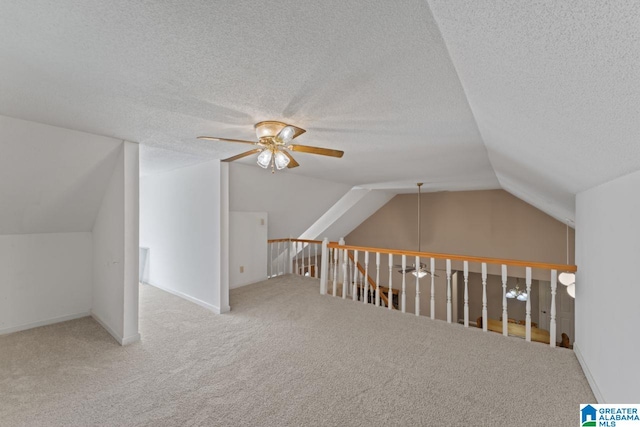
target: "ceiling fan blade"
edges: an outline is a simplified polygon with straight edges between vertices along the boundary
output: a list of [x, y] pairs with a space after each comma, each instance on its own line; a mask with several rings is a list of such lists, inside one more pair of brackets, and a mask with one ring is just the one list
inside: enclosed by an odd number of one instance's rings
[[291, 155], [291, 154], [284, 150], [281, 150], [289, 159], [290, 160], [288, 165], [286, 166], [289, 168], [294, 168], [299, 166], [299, 164]]
[[200, 136], [196, 138], [199, 139], [206, 140], [221, 141], [226, 142], [243, 143], [255, 145], [257, 145], [257, 142], [253, 141], [242, 140], [234, 139], [222, 138], [206, 136]]
[[251, 150], [231, 157], [226, 159], [220, 160], [223, 162], [231, 162], [260, 152], [263, 150], [259, 148], [257, 149]]
[[344, 151], [323, 148], [310, 146], [300, 145], [292, 145], [288, 147], [291, 151], [303, 152], [306, 153], [323, 155], [328, 156], [340, 158], [344, 155]]

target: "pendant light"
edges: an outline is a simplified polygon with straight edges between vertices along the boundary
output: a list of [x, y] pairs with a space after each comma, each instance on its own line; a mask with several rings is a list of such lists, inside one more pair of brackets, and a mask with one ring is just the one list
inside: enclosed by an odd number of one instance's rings
[[[417, 183], [418, 189], [418, 252], [421, 252], [421, 187], [424, 183]], [[410, 273], [419, 278], [424, 278], [427, 274], [426, 265], [421, 263], [419, 267], [418, 265], [415, 270]]]
[[[571, 272], [563, 272], [557, 277], [560, 283], [565, 286], [569, 286], [575, 283], [575, 274]], [[569, 225], [570, 219], [567, 218], [566, 231], [566, 260], [567, 266], [569, 263]]]

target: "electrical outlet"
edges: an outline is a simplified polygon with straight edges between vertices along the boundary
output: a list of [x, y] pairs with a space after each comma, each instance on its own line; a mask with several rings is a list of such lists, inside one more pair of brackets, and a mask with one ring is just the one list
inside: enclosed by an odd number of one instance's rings
[[240, 266], [240, 273], [244, 273], [244, 266]]

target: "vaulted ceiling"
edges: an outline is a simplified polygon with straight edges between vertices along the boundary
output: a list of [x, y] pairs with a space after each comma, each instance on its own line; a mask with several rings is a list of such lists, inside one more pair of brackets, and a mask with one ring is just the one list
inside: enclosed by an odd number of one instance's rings
[[503, 188], [560, 219], [573, 216], [575, 193], [640, 168], [638, 111], [640, 104], [640, 11], [636, 2], [566, 1], [505, 2], [495, 1], [406, 0], [394, 2], [285, 0], [256, 2], [81, 0], [4, 0], [0, 7], [0, 114], [138, 142], [145, 146], [144, 155], [150, 165], [161, 168], [234, 155], [246, 148], [232, 144], [198, 141], [194, 137], [204, 134], [252, 140], [254, 123], [269, 119], [282, 120], [307, 129], [298, 143], [345, 150], [343, 160], [297, 153], [301, 167], [285, 172], [357, 185], [402, 191], [423, 180], [428, 191]]

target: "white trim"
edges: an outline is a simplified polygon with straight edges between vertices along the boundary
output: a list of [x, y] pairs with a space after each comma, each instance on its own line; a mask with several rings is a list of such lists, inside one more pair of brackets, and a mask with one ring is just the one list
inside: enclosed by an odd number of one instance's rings
[[179, 291], [168, 288], [151, 283], [143, 282], [143, 284], [149, 285], [179, 297], [196, 304], [213, 312], [217, 314], [221, 314], [221, 311], [219, 307], [213, 305], [201, 300]]
[[129, 337], [124, 338], [120, 344], [123, 346], [124, 346], [137, 342], [141, 340], [141, 336], [140, 333], [138, 333], [134, 335]]
[[138, 333], [132, 336], [124, 338], [120, 337], [120, 335], [115, 332], [112, 328], [107, 325], [105, 321], [100, 318], [93, 310], [90, 314], [92, 318], [104, 328], [121, 346], [124, 346], [141, 340], [141, 335]]
[[11, 333], [18, 332], [38, 327], [45, 326], [62, 322], [81, 318], [90, 316], [92, 314], [89, 312], [82, 312], [44, 320], [16, 326], [0, 329], [0, 335], [3, 335]]
[[91, 317], [105, 329], [120, 345], [123, 345], [123, 338], [118, 334], [104, 321], [92, 310], [91, 313]]
[[606, 402], [601, 393], [598, 386], [585, 361], [583, 357], [577, 344], [574, 341], [573, 348], [574, 352], [579, 362], [592, 391], [596, 399], [598, 404], [605, 404]]

